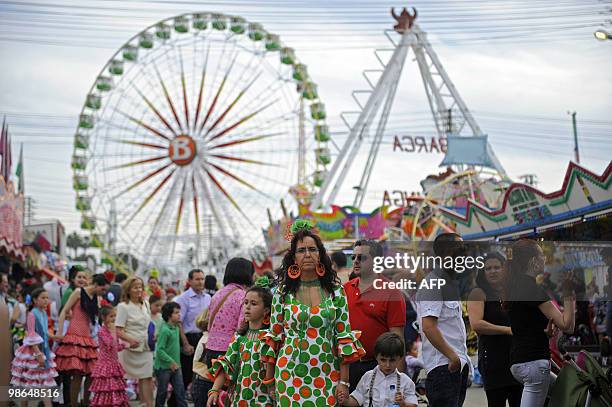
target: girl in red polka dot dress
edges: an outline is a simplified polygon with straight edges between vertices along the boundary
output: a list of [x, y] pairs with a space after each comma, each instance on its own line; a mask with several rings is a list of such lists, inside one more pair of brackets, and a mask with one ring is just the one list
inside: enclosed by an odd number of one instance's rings
[[118, 359], [118, 352], [122, 350], [126, 347], [123, 343], [118, 340], [115, 328], [116, 310], [110, 305], [104, 305], [100, 310], [100, 317], [103, 322], [103, 325], [99, 332], [98, 337], [100, 347], [99, 356], [92, 372], [92, 382], [90, 388], [94, 395], [91, 401], [92, 406], [110, 407], [112, 406], [129, 407], [128, 397], [126, 391], [126, 383], [124, 377], [124, 371]]
[[272, 299], [272, 295], [268, 288], [268, 279], [264, 277], [256, 281], [256, 285], [247, 291], [243, 305], [244, 318], [247, 323], [240, 329], [232, 340], [225, 355], [213, 361], [210, 373], [214, 378], [213, 388], [208, 393], [208, 399], [207, 406], [219, 405], [220, 391], [226, 382], [230, 382], [230, 390], [222, 405], [244, 407], [256, 405], [260, 407], [273, 407], [273, 401], [269, 394], [268, 383], [265, 382], [265, 367], [260, 357], [265, 344], [264, 337], [269, 325]]

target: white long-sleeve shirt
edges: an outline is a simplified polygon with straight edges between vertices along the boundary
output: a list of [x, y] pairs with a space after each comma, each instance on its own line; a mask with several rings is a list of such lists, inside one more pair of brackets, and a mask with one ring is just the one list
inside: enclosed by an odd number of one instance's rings
[[[370, 391], [372, 391], [372, 407], [384, 407], [393, 404], [397, 390], [392, 391], [390, 386], [397, 387], [397, 374], [400, 378], [400, 385], [399, 391], [403, 396], [405, 402], [417, 405], [418, 402], [415, 391], [415, 385], [411, 379], [405, 374], [400, 372], [396, 369], [393, 373], [386, 375], [377, 367], [365, 373], [360, 380], [356, 388], [350, 395], [362, 406], [369, 407]], [[371, 381], [373, 373], [376, 373], [375, 381], [373, 386], [371, 386]]]

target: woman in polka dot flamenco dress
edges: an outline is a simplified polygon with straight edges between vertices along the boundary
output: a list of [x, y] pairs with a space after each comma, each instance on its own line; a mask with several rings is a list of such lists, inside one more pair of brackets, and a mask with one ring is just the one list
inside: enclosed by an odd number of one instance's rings
[[255, 286], [247, 291], [243, 304], [243, 310], [245, 322], [231, 342], [225, 355], [213, 361], [210, 373], [214, 378], [214, 383], [212, 388], [208, 393], [207, 407], [218, 405], [220, 388], [229, 380], [233, 389], [229, 391], [229, 399], [222, 400], [224, 406], [245, 407], [249, 406], [266, 407], [273, 407], [274, 403], [269, 394], [268, 386], [263, 383], [265, 378], [265, 370], [260, 357], [266, 332], [269, 327], [272, 295], [268, 287], [269, 283], [267, 277], [258, 279]]
[[56, 351], [57, 370], [71, 377], [70, 392], [70, 405], [76, 407], [78, 403], [83, 376], [86, 378], [84, 387], [82, 404], [89, 405], [89, 394], [90, 376], [98, 357], [98, 344], [91, 334], [91, 327], [95, 325], [98, 314], [98, 297], [105, 294], [109, 285], [105, 277], [101, 274], [95, 274], [92, 279], [92, 284], [74, 290], [60, 313], [57, 336], [61, 337], [67, 313], [70, 309], [72, 315], [69, 326]]
[[366, 353], [358, 340], [360, 332], [351, 330], [346, 297], [319, 236], [314, 231], [313, 225], [308, 221], [296, 220], [289, 234], [291, 241], [290, 249], [283, 259], [279, 288], [273, 296], [270, 329], [266, 335], [266, 346], [262, 351], [262, 358], [267, 362], [266, 383], [274, 383], [271, 393], [281, 407], [297, 406], [314, 407], [334, 406], [343, 403], [349, 397], [349, 375], [348, 363], [359, 359]]

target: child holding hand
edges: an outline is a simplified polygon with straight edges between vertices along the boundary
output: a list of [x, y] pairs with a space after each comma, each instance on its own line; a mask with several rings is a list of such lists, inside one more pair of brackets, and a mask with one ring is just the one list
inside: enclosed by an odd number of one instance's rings
[[405, 352], [404, 340], [398, 335], [388, 331], [377, 338], [375, 345], [375, 352], [378, 365], [373, 370], [366, 372], [359, 382], [356, 389], [351, 394], [348, 400], [340, 400], [343, 406], [387, 407], [385, 406], [416, 407], [418, 402], [415, 392], [415, 384], [407, 375], [398, 371], [398, 367], [401, 363]]
[[[54, 339], [56, 338], [48, 332], [48, 318], [45, 310], [49, 301], [49, 296], [47, 291], [41, 288], [36, 288], [31, 294], [32, 303], [26, 319], [27, 334], [23, 341], [23, 345], [17, 349], [12, 363], [11, 378], [11, 385], [16, 388], [29, 389], [54, 387], [56, 384], [54, 379], [57, 375], [54, 359], [55, 355], [51, 351], [49, 344], [49, 338]], [[43, 401], [45, 406], [51, 406], [51, 399], [46, 397]], [[26, 400], [22, 405], [28, 405]]]
[[243, 305], [244, 320], [247, 322], [236, 334], [232, 340], [225, 355], [214, 361], [209, 373], [214, 377], [214, 383], [212, 389], [208, 393], [207, 407], [218, 405], [220, 391], [226, 382], [231, 382], [233, 389], [229, 395], [230, 403], [224, 402], [224, 406], [232, 406], [255, 405], [259, 407], [271, 407], [275, 405], [268, 391], [268, 385], [273, 384], [265, 381], [265, 369], [261, 359], [262, 349], [265, 343], [264, 336], [269, 325], [272, 300], [272, 295], [268, 288], [268, 281], [267, 277], [261, 277], [255, 285], [247, 291]]
[[[94, 395], [91, 401], [91, 406], [115, 406], [128, 407], [129, 405], [124, 377], [124, 371], [118, 359], [118, 353], [125, 348], [124, 344], [118, 341], [115, 328], [116, 311], [111, 305], [105, 305], [100, 308], [99, 314], [103, 325], [98, 334], [98, 340], [100, 348], [99, 355], [92, 373], [92, 382], [90, 388]], [[132, 347], [138, 346], [133, 344]]]

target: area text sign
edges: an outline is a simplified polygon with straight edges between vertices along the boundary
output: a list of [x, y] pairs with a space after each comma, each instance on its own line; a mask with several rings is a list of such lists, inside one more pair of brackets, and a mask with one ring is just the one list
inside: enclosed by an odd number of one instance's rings
[[421, 136], [398, 136], [394, 136], [393, 151], [398, 151], [410, 153], [419, 153], [423, 152], [428, 153], [446, 153], [447, 141], [445, 137], [430, 137], [426, 138]]
[[415, 198], [423, 199], [420, 197], [414, 193], [409, 193], [405, 191], [397, 190], [389, 191], [385, 189], [383, 196], [383, 201], [382, 206], [393, 207], [408, 207]]

